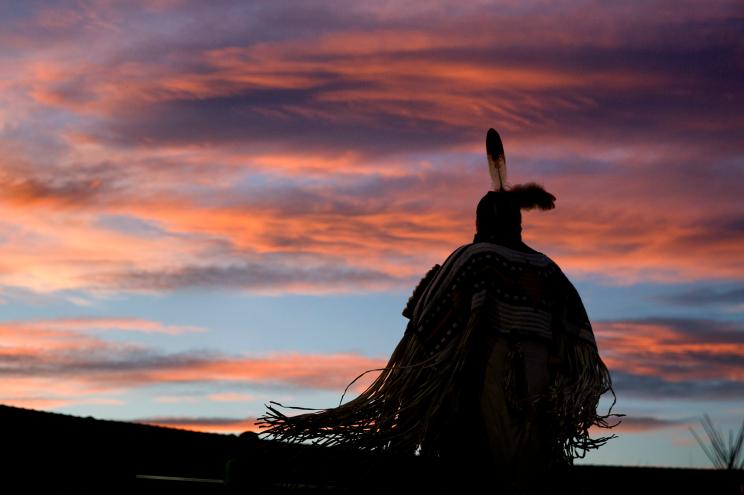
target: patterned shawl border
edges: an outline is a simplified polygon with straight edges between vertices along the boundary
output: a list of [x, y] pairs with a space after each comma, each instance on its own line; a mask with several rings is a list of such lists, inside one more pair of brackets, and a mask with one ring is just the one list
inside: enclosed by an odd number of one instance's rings
[[445, 292], [449, 289], [458, 275], [468, 270], [474, 259], [484, 255], [497, 255], [503, 262], [513, 264], [530, 264], [536, 267], [541, 268], [557, 270], [557, 265], [542, 253], [525, 253], [492, 243], [483, 242], [481, 243], [463, 245], [453, 252], [446, 261], [424, 293], [414, 314], [414, 319], [420, 321], [430, 309], [429, 301], [439, 301]]
[[[472, 284], [470, 309], [474, 310], [482, 305], [489, 309], [489, 322], [496, 332], [529, 334], [543, 338], [552, 338], [554, 325], [559, 325], [561, 330], [597, 347], [591, 326], [578, 294], [573, 286], [555, 263], [542, 253], [522, 253], [490, 242], [463, 245], [452, 253], [423, 292], [413, 312], [412, 325], [416, 333], [426, 344], [428, 355], [432, 355], [449, 339], [457, 328], [462, 328], [464, 315], [459, 314], [452, 299], [453, 291], [462, 283]], [[555, 321], [550, 313], [537, 307], [519, 305], [521, 301], [517, 295], [513, 295], [496, 287], [489, 291], [484, 288], [489, 284], [485, 279], [474, 281], [473, 276], [485, 262], [502, 270], [521, 272], [528, 269], [547, 281], [551, 278], [564, 289], [565, 297], [573, 311]], [[517, 322], [517, 315], [523, 320]], [[494, 315], [497, 310], [500, 314]]]

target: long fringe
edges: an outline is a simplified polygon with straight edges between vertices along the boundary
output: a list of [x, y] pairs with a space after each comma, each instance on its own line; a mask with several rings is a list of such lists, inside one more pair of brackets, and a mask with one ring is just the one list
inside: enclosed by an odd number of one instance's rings
[[[610, 424], [610, 418], [619, 418], [625, 415], [611, 413], [616, 401], [609, 371], [601, 359], [595, 346], [585, 341], [574, 339], [570, 342], [563, 342], [561, 354], [562, 364], [545, 400], [548, 412], [547, 420], [551, 427], [553, 437], [556, 441], [557, 451], [553, 453], [554, 459], [570, 464], [575, 458], [583, 458], [588, 451], [596, 449], [605, 444], [617, 435], [611, 435], [594, 438], [589, 437], [589, 429], [593, 426], [608, 429], [618, 425], [620, 421]], [[600, 397], [608, 392], [612, 394], [613, 400], [606, 414], [598, 414], [597, 410]]]
[[[267, 405], [267, 413], [258, 420], [262, 436], [291, 443], [306, 442], [323, 446], [343, 445], [362, 450], [414, 454], [425, 441], [427, 446], [436, 445], [438, 434], [448, 402], [461, 384], [459, 380], [466, 357], [469, 353], [468, 345], [480, 319], [477, 312], [472, 315], [464, 332], [446, 348], [428, 357], [418, 339], [408, 331], [394, 351], [386, 367], [378, 370], [380, 374], [369, 387], [354, 399], [337, 407], [291, 416], [285, 415], [280, 409], [307, 411], [305, 408], [286, 407], [274, 401]], [[615, 399], [610, 376], [595, 347], [588, 342], [572, 339], [560, 345], [562, 364], [547, 394], [535, 406], [544, 412], [544, 420], [549, 424], [555, 450], [551, 455], [556, 463], [571, 463], [574, 458], [583, 458], [587, 452], [603, 445], [616, 435], [592, 438], [588, 435], [590, 427], [612, 428], [608, 418], [623, 416], [611, 414], [612, 406], [606, 415], [598, 415], [597, 408], [600, 396], [609, 391]], [[508, 391], [510, 378], [508, 374], [505, 385]]]
[[429, 441], [436, 436], [438, 416], [457, 385], [467, 352], [467, 344], [478, 319], [474, 316], [459, 339], [454, 339], [448, 347], [428, 357], [418, 340], [412, 333], [407, 333], [395, 349], [387, 365], [373, 383], [356, 398], [335, 408], [291, 416], [284, 415], [278, 408], [293, 409], [274, 402], [267, 405], [267, 413], [257, 420], [259, 427], [265, 429], [262, 434], [269, 438], [293, 443], [306, 442], [324, 446], [345, 445], [363, 450], [383, 450], [402, 454], [415, 452], [425, 439]]

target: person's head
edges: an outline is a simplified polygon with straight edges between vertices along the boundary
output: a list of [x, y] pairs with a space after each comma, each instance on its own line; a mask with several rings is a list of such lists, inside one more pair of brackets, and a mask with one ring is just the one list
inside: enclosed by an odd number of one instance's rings
[[502, 242], [521, 241], [521, 210], [536, 208], [546, 210], [554, 208], [555, 197], [536, 184], [530, 183], [516, 186], [508, 190], [490, 191], [482, 198], [478, 204], [476, 212], [476, 231], [475, 242], [491, 241]]
[[521, 240], [521, 210], [510, 193], [505, 191], [489, 191], [479, 202], [476, 211], [476, 237], [480, 240]]

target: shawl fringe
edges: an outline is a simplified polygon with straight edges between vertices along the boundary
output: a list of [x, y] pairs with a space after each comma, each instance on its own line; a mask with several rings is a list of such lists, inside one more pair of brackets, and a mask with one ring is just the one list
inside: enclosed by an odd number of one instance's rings
[[[414, 454], [426, 438], [429, 441], [436, 432], [437, 417], [452, 392], [456, 390], [457, 378], [467, 356], [466, 345], [473, 328], [469, 325], [461, 338], [454, 340], [445, 350], [426, 358], [424, 348], [409, 330], [394, 351], [386, 367], [378, 370], [370, 370], [364, 373], [380, 371], [379, 375], [371, 385], [356, 398], [337, 407], [293, 416], [284, 415], [279, 409], [302, 409], [289, 407], [273, 402], [267, 405], [267, 413], [256, 421], [260, 428], [267, 428], [261, 433], [269, 438], [293, 443], [306, 442], [323, 446], [343, 445], [363, 450]], [[360, 378], [363, 374], [348, 385], [347, 389]]]
[[[608, 419], [622, 416], [611, 413], [615, 397], [609, 372], [599, 356], [588, 319], [578, 294], [558, 268], [543, 255], [523, 255], [492, 244], [484, 243], [461, 247], [440, 267], [435, 265], [416, 289], [404, 312], [410, 320], [405, 333], [384, 368], [367, 371], [350, 383], [346, 390], [367, 373], [380, 372], [373, 383], [357, 397], [334, 408], [315, 410], [284, 406], [276, 402], [267, 403], [267, 412], [256, 421], [264, 437], [291, 443], [310, 443], [323, 446], [345, 446], [366, 451], [382, 451], [400, 454], [438, 455], [440, 438], [450, 419], [451, 407], [463, 385], [465, 363], [480, 339], [473, 339], [480, 332], [499, 331], [491, 313], [498, 304], [484, 303], [489, 290], [499, 294], [498, 286], [487, 290], [484, 277], [497, 278], [502, 271], [512, 277], [523, 270], [533, 270], [532, 280], [554, 281], [564, 299], [554, 327], [552, 341], [551, 384], [546, 393], [534, 399], [531, 409], [540, 413], [540, 419], [548, 428], [554, 462], [567, 464], [604, 444], [615, 435], [591, 438], [589, 432], [590, 427], [611, 428], [617, 424], [609, 424]], [[520, 395], [525, 377], [517, 371], [525, 368], [514, 361], [508, 368], [503, 384], [508, 406], [518, 412], [524, 401]], [[613, 394], [613, 402], [606, 415], [597, 414], [599, 398], [608, 391]], [[301, 415], [289, 415], [282, 411], [302, 411]], [[512, 353], [508, 359], [519, 359], [518, 353]]]
[[[417, 452], [425, 442], [428, 448], [437, 445], [439, 426], [448, 419], [442, 416], [448, 401], [458, 390], [462, 368], [468, 353], [468, 344], [480, 320], [474, 314], [462, 336], [441, 352], [427, 358], [417, 338], [409, 331], [397, 346], [385, 368], [365, 372], [350, 383], [347, 389], [366, 373], [380, 371], [379, 375], [371, 385], [356, 398], [337, 407], [291, 416], [284, 414], [280, 409], [308, 411], [304, 408], [287, 407], [273, 401], [267, 406], [267, 413], [257, 420], [259, 427], [265, 429], [261, 434], [272, 439], [293, 443], [310, 443], [323, 446], [346, 446], [360, 450], [410, 454]], [[611, 413], [615, 398], [610, 376], [595, 347], [582, 340], [566, 337], [572, 341], [561, 345], [561, 364], [546, 395], [539, 397], [532, 406], [549, 426], [554, 447], [552, 458], [557, 464], [570, 464], [576, 458], [583, 458], [588, 451], [601, 447], [616, 435], [591, 438], [589, 432], [590, 427], [613, 428], [608, 419], [623, 416]], [[516, 391], [521, 388], [516, 382], [523, 380], [518, 373], [507, 373], [504, 384], [510, 406], [518, 410], [520, 398]], [[606, 415], [596, 414], [600, 395], [612, 392], [613, 403]], [[511, 371], [522, 368], [510, 365]]]

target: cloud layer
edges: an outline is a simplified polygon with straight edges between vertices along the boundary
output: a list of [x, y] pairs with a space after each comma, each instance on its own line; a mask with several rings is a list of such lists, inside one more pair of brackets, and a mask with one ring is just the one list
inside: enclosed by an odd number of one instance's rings
[[599, 322], [595, 327], [603, 359], [611, 371], [615, 388], [619, 395], [649, 399], [678, 399], [737, 400], [744, 391], [744, 326], [740, 323], [715, 320], [680, 318], [656, 318]]
[[[0, 389], [0, 402], [45, 407], [104, 400], [116, 402], [120, 394], [137, 390], [154, 390], [156, 402], [164, 404], [200, 401], [219, 403], [250, 402], [256, 398], [245, 389], [284, 391], [329, 391], [339, 395], [355, 377], [364, 371], [384, 366], [386, 359], [351, 353], [339, 354], [288, 352], [263, 355], [252, 355], [200, 349], [182, 352], [169, 352], [139, 343], [133, 337], [142, 331], [168, 334], [175, 340], [184, 332], [201, 329], [174, 327], [151, 321], [131, 318], [69, 318], [58, 320], [7, 322], [0, 326], [0, 374], [5, 378]], [[595, 326], [601, 353], [611, 371], [616, 391], [621, 400], [633, 398], [663, 400], [738, 400], [744, 391], [744, 328], [739, 324], [716, 320], [669, 318], [644, 319], [600, 322]], [[165, 395], [157, 390], [196, 386], [206, 387], [211, 392], [197, 395]], [[115, 329], [128, 333], [128, 340], [112, 340], [100, 329]], [[368, 376], [354, 388], [363, 388], [374, 376]]]
[[[475, 204], [489, 187], [483, 145], [485, 130], [495, 126], [504, 139], [511, 183], [538, 181], [559, 198], [555, 211], [524, 214], [524, 237], [584, 286], [622, 284], [649, 296], [643, 309], [613, 299], [594, 306], [612, 305], [611, 316], [592, 314], [600, 349], [612, 373], [621, 411], [630, 413], [618, 432], [646, 434], [687, 425], [674, 405], [695, 403], [725, 416], [720, 404], [735, 404], [744, 394], [744, 327], [741, 322], [744, 270], [744, 20], [739, 2], [662, 0], [644, 3], [573, 1], [477, 2], [432, 1], [407, 4], [375, 0], [344, 5], [303, 1], [266, 3], [178, 1], [112, 2], [16, 2], [0, 6], [0, 304], [15, 305], [14, 293], [82, 302], [179, 297], [178, 290], [237, 291], [270, 295], [408, 292], [426, 270], [473, 236]], [[172, 325], [166, 309], [143, 318], [134, 302], [104, 316], [59, 317], [59, 307], [14, 308], [0, 325], [0, 402], [38, 408], [53, 408], [207, 431], [237, 432], [249, 429], [267, 399], [330, 407], [350, 380], [363, 371], [385, 364], [385, 356], [287, 349], [271, 354], [248, 353], [218, 340], [208, 326]], [[324, 322], [307, 321], [322, 339]], [[652, 292], [664, 283], [664, 297]]]
[[659, 2], [634, 7], [561, 2], [558, 8], [531, 1], [521, 7], [480, 3], [458, 8], [459, 15], [445, 23], [439, 15], [454, 6], [442, 1], [398, 11], [376, 2], [335, 13], [315, 3], [259, 9], [229, 1], [213, 11], [196, 2], [169, 5], [97, 4], [74, 10], [66, 4], [31, 4], [4, 17], [2, 43], [11, 48], [0, 60], [5, 77], [0, 108], [0, 208], [6, 233], [0, 283], [37, 290], [163, 291], [200, 286], [259, 291], [320, 292], [400, 288], [471, 235], [474, 204], [487, 188], [482, 143], [486, 128], [494, 125], [503, 133], [514, 181], [541, 180], [560, 198], [556, 212], [526, 217], [526, 235], [573, 272], [623, 282], [744, 277], [741, 155], [743, 49], [739, 41], [744, 24], [733, 3], [719, 2], [705, 11], [683, 3]]
[[[218, 403], [253, 401], [254, 397], [245, 393], [246, 386], [261, 390], [325, 390], [340, 394], [351, 381], [363, 371], [384, 366], [386, 360], [354, 354], [312, 354], [295, 352], [263, 355], [229, 354], [223, 351], [198, 349], [176, 353], [140, 343], [133, 336], [140, 332], [159, 332], [177, 339], [179, 334], [197, 329], [171, 326], [152, 321], [132, 318], [105, 319], [87, 318], [67, 318], [58, 320], [7, 322], [0, 325], [0, 374], [3, 378], [0, 388], [0, 403], [43, 408], [84, 403], [121, 404], [120, 395], [137, 390], [202, 386], [211, 387], [211, 393], [195, 396], [155, 395], [156, 402], [167, 403], [188, 402], [192, 399]], [[100, 329], [126, 332], [131, 336], [125, 340], [106, 338]], [[358, 382], [355, 390], [367, 383], [369, 379]]]
[[251, 431], [258, 432], [260, 431], [255, 422], [257, 418], [208, 417], [189, 417], [180, 416], [176, 417], [161, 417], [143, 418], [132, 420], [134, 422], [159, 426], [184, 429], [195, 431], [226, 433], [241, 433], [245, 431]]

